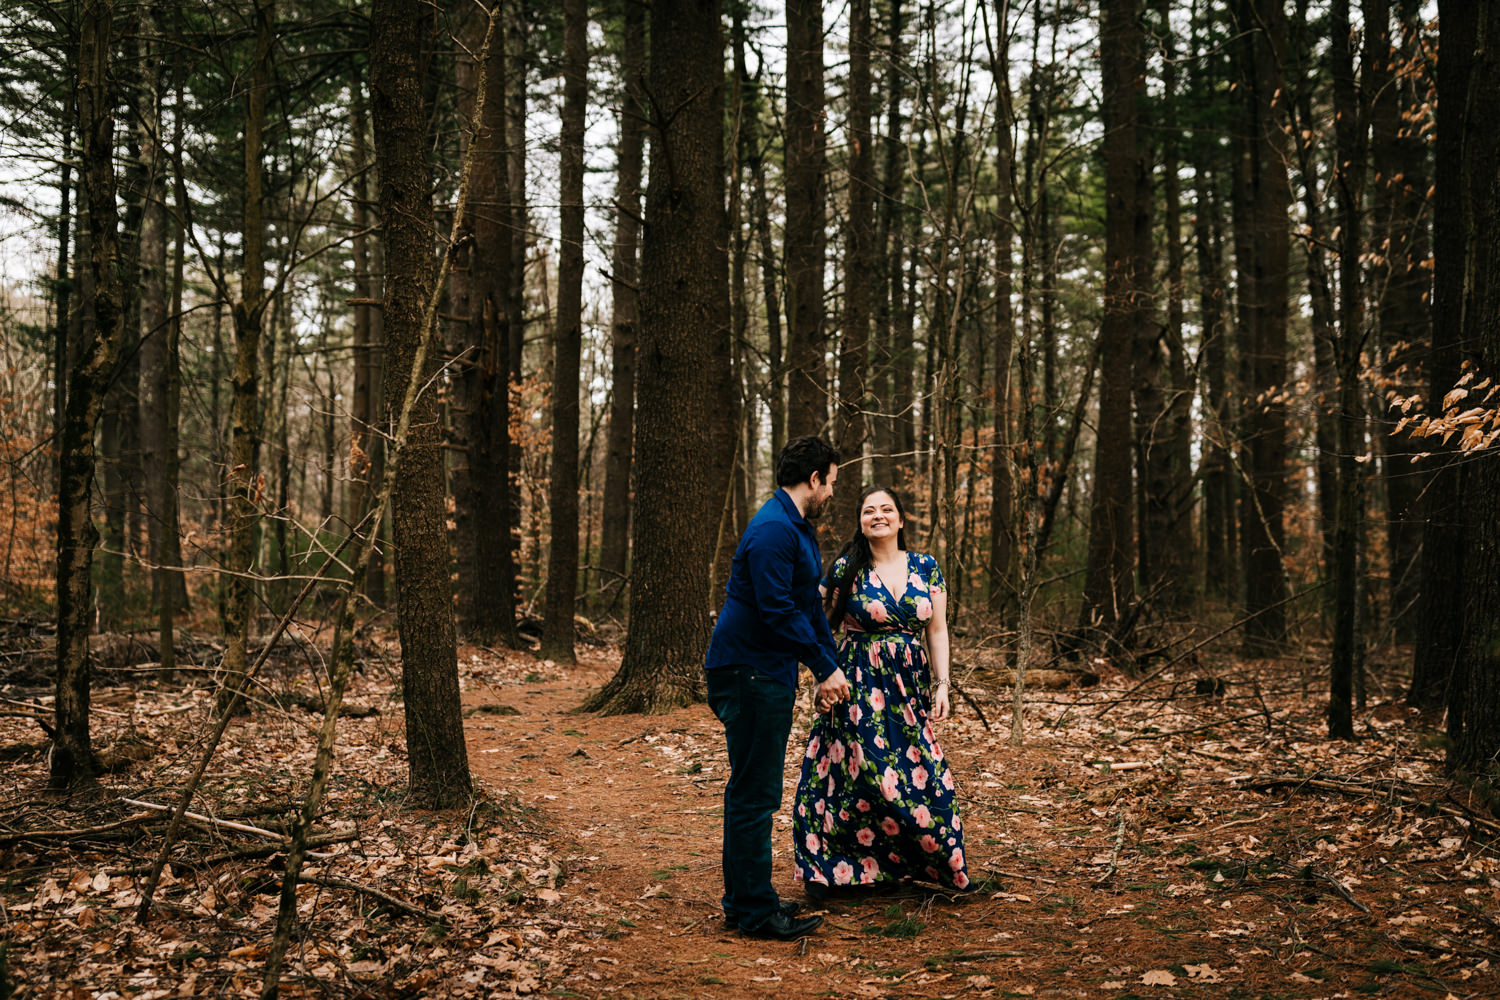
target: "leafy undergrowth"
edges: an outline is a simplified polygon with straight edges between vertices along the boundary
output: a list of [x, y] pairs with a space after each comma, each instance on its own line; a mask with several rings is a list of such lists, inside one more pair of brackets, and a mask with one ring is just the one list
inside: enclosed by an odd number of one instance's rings
[[[461, 656], [472, 765], [481, 794], [464, 813], [423, 814], [404, 807], [404, 733], [390, 637], [377, 637], [340, 729], [339, 764], [318, 831], [324, 839], [299, 891], [301, 924], [282, 989], [283, 996], [840, 997], [1494, 996], [1500, 989], [1500, 863], [1492, 846], [1500, 826], [1445, 780], [1437, 735], [1374, 678], [1357, 743], [1324, 739], [1318, 660], [1201, 660], [1140, 683], [1096, 663], [1096, 687], [1028, 692], [1024, 746], [1009, 745], [1009, 692], [999, 671], [960, 671], [960, 712], [939, 729], [962, 794], [974, 891], [954, 896], [916, 885], [834, 898], [819, 933], [798, 945], [750, 941], [726, 929], [717, 911], [719, 803], [726, 766], [718, 726], [702, 705], [655, 717], [594, 717], [570, 711], [618, 665], [616, 649], [584, 648], [577, 668], [466, 646]], [[49, 796], [34, 722], [16, 715], [0, 718], [5, 784], [0, 809], [0, 865], [6, 958], [17, 997], [255, 996], [276, 914], [283, 831], [311, 767], [316, 686], [289, 673], [273, 681], [255, 712], [232, 728], [193, 807], [206, 816], [176, 852], [149, 922], [133, 921], [145, 868], [161, 845], [162, 816], [142, 803], [171, 804], [198, 755], [213, 695], [206, 674], [186, 670], [168, 680], [149, 672], [106, 674], [96, 692], [95, 736], [117, 768], [93, 798]], [[791, 898], [788, 816], [778, 816], [777, 888]], [[0, 691], [11, 702], [44, 704], [47, 692], [17, 684]], [[792, 782], [805, 727], [788, 748]]]

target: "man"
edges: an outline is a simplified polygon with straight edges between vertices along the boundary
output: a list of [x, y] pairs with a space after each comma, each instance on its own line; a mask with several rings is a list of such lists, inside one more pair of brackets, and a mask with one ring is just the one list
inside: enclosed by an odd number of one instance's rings
[[763, 505], [744, 531], [732, 563], [725, 602], [716, 625], [705, 664], [710, 707], [724, 726], [731, 771], [724, 798], [723, 867], [725, 890], [722, 902], [727, 922], [749, 936], [785, 940], [802, 938], [822, 923], [820, 915], [798, 919], [796, 902], [781, 902], [771, 883], [773, 814], [781, 805], [786, 747], [792, 721], [799, 662], [806, 664], [819, 679], [818, 698], [829, 702], [847, 699], [851, 688], [836, 662], [833, 640], [820, 600], [821, 557], [810, 522], [817, 519], [832, 496], [839, 454], [821, 438], [808, 436], [789, 441], [776, 461], [777, 492]]

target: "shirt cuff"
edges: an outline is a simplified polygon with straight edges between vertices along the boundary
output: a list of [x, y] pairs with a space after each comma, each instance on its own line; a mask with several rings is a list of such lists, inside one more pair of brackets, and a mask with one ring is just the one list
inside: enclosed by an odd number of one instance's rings
[[840, 668], [833, 656], [825, 655], [816, 662], [807, 664], [820, 684], [825, 681]]

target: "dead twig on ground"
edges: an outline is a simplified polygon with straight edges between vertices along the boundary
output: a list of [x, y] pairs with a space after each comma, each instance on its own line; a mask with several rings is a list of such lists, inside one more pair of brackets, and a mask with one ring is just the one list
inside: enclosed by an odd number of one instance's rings
[[1119, 858], [1123, 845], [1127, 821], [1127, 809], [1120, 809], [1118, 828], [1109, 863], [1105, 871], [1094, 884], [1097, 888], [1107, 884], [1117, 870]]
[[1120, 740], [1119, 744], [1123, 744], [1142, 739], [1161, 739], [1198, 732], [1254, 718], [1262, 717], [1263, 712], [1258, 711], [1217, 721], [1190, 728], [1165, 732], [1136, 734]]
[[[182, 812], [182, 818], [200, 825], [230, 830], [284, 842], [287, 838], [284, 834], [251, 825], [228, 820], [217, 819], [200, 813]], [[172, 813], [174, 807], [122, 797], [121, 801], [142, 808], [154, 810], [160, 813]]]
[[0, 844], [29, 840], [63, 840], [86, 839], [101, 834], [159, 819], [159, 814], [151, 812], [144, 812], [135, 814], [113, 822], [94, 827], [67, 829], [23, 831], [0, 833]]
[[312, 876], [304, 875], [297, 880], [301, 883], [355, 892], [371, 897], [393, 908], [433, 923], [441, 922], [445, 918], [441, 913], [424, 909], [377, 888], [345, 879], [322, 876]]
[[1471, 811], [1447, 806], [1440, 802], [1429, 802], [1413, 794], [1401, 794], [1397, 782], [1331, 775], [1298, 776], [1294, 775], [1272, 775], [1263, 777], [1229, 780], [1241, 789], [1260, 790], [1288, 787], [1298, 790], [1310, 788], [1357, 797], [1369, 797], [1382, 796], [1396, 801], [1402, 804], [1430, 808], [1442, 814], [1499, 835], [1500, 823], [1475, 814]]

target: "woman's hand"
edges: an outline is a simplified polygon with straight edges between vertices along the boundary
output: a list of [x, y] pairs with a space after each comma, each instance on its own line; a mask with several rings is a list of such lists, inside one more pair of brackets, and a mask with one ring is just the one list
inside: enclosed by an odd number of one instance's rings
[[948, 683], [944, 682], [935, 686], [930, 700], [931, 704], [930, 718], [934, 721], [942, 721], [948, 717], [951, 709]]

